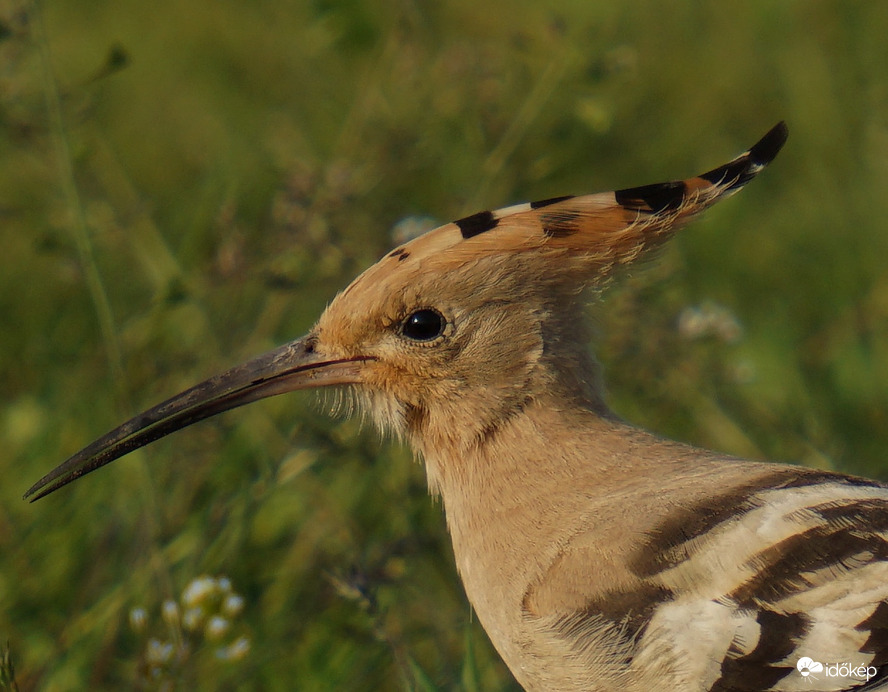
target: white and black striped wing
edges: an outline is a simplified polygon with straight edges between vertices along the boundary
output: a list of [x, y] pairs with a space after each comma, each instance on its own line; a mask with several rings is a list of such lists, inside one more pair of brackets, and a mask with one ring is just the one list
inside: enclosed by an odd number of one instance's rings
[[[747, 496], [748, 488], [732, 498], [714, 498], [707, 508], [696, 508], [697, 526], [660, 526], [651, 541], [671, 538], [667, 549], [657, 551], [655, 560], [636, 566], [648, 570], [648, 578], [672, 593], [652, 612], [645, 635], [668, 636], [693, 648], [695, 636], [707, 643], [718, 665], [707, 667], [712, 690], [830, 690], [853, 689], [888, 681], [888, 489], [882, 484], [862, 479], [810, 472], [792, 474], [772, 487]], [[798, 671], [798, 662], [805, 657], [822, 664], [849, 664], [839, 670]]]
[[[601, 594], [577, 617], [565, 618], [567, 637], [582, 637], [591, 622], [611, 621], [627, 648], [626, 671], [669, 670], [695, 689], [717, 691], [867, 690], [888, 689], [888, 487], [878, 482], [792, 467], [774, 467], [774, 475], [716, 495], [702, 504], [682, 508], [654, 527], [630, 567], [639, 580], [635, 588]], [[823, 668], [798, 670], [802, 658], [822, 664]]]

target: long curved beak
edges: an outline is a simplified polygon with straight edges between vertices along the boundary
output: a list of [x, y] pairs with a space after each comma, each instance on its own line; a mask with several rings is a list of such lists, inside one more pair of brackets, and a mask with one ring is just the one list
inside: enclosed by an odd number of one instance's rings
[[295, 390], [356, 383], [360, 381], [361, 365], [372, 357], [356, 357], [336, 360], [324, 359], [314, 352], [315, 339], [308, 335], [198, 384], [136, 416], [75, 454], [42, 478], [25, 493], [24, 498], [34, 501], [136, 449], [201, 420], [258, 400]]

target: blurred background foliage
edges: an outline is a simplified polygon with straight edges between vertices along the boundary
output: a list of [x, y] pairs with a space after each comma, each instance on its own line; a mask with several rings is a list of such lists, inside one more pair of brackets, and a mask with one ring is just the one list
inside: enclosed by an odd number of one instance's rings
[[[727, 161], [783, 118], [792, 131], [786, 150], [758, 182], [681, 234], [645, 271], [635, 270], [594, 307], [613, 407], [630, 420], [668, 436], [749, 457], [782, 459], [888, 479], [888, 208], [888, 4], [850, 0], [750, 0], [744, 3], [583, 0], [397, 1], [94, 0], [41, 3], [0, 0], [0, 643], [8, 641], [19, 689], [55, 690], [136, 688], [312, 690], [511, 690], [516, 688], [471, 612], [455, 574], [441, 506], [426, 497], [424, 473], [408, 451], [351, 422], [325, 416], [332, 403], [299, 393], [252, 405], [164, 440], [36, 504], [22, 503], [22, 491], [58, 462], [125, 418], [208, 375], [305, 332], [338, 288], [395, 244], [393, 229], [531, 199], [603, 190], [688, 176]], [[249, 653], [234, 660], [194, 653], [176, 675], [149, 682], [144, 634], [130, 624], [132, 609], [159, 622], [161, 644], [178, 636], [174, 620], [158, 613], [200, 575], [225, 575], [243, 600], [237, 633], [249, 640]]]

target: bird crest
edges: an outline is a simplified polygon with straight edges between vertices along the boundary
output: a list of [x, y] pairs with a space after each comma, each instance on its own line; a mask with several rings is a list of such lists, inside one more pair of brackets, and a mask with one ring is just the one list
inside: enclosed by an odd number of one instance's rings
[[491, 255], [512, 255], [536, 252], [552, 260], [566, 260], [583, 268], [590, 282], [597, 283], [607, 278], [615, 268], [631, 263], [672, 236], [674, 232], [714, 203], [737, 192], [771, 162], [785, 143], [789, 131], [782, 121], [774, 127], [751, 148], [728, 163], [692, 178], [579, 196], [568, 195], [476, 213], [432, 230], [390, 252], [368, 271], [375, 279], [396, 272], [409, 262], [420, 263], [435, 260], [436, 268], [443, 271], [448, 263], [456, 264]]

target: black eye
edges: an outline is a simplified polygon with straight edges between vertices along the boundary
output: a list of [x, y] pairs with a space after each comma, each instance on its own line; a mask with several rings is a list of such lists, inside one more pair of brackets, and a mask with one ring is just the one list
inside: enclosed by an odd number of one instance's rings
[[428, 341], [434, 339], [443, 333], [446, 323], [444, 318], [438, 311], [431, 309], [422, 309], [414, 312], [407, 317], [403, 322], [401, 331], [403, 335], [412, 340], [419, 341]]

